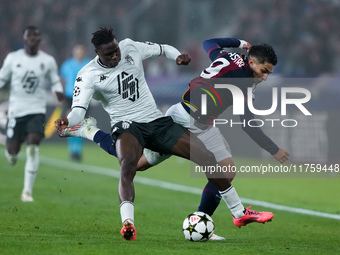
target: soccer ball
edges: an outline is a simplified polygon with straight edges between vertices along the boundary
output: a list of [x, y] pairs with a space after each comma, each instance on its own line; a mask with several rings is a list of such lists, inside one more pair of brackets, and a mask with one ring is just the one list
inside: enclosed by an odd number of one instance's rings
[[214, 223], [212, 219], [208, 214], [201, 212], [195, 212], [190, 214], [184, 219], [183, 226], [183, 232], [186, 239], [192, 241], [206, 241], [210, 239], [214, 232], [214, 227], [215, 229]]

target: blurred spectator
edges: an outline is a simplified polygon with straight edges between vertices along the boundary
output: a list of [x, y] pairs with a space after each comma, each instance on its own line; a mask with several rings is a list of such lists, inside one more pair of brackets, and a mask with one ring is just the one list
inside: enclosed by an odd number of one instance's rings
[[[122, 38], [129, 37], [135, 40], [143, 41], [147, 38], [152, 41], [152, 38], [158, 38], [159, 43], [167, 42], [180, 48], [184, 48], [197, 38], [193, 43], [200, 44], [204, 37], [231, 36], [239, 38], [246, 38], [253, 44], [265, 41], [273, 45], [278, 54], [279, 62], [276, 71], [286, 76], [315, 76], [326, 73], [338, 73], [339, 58], [340, 24], [340, 0], [255, 0], [251, 1], [241, 0], [228, 2], [215, 0], [206, 1], [200, 0], [165, 0], [161, 1], [151, 0], [128, 0], [124, 1], [100, 0], [76, 0], [72, 1], [34, 0], [29, 1], [25, 0], [10, 1], [0, 0], [0, 63], [8, 53], [22, 47], [21, 38], [17, 36], [22, 28], [28, 23], [39, 25], [50, 43], [48, 47], [54, 54], [59, 65], [67, 56], [70, 45], [74, 45], [76, 37], [84, 42], [90, 42], [87, 31], [96, 29], [102, 26], [113, 26], [117, 37]], [[190, 67], [190, 71], [198, 72], [202, 63], [197, 62], [197, 66]], [[204, 61], [204, 53], [201, 48], [201, 53], [196, 54], [199, 61]]]
[[[60, 71], [60, 75], [62, 82], [64, 86], [65, 100], [65, 109], [71, 109], [73, 93], [74, 85], [78, 73], [84, 65], [85, 66], [91, 59], [86, 56], [86, 50], [85, 46], [81, 44], [78, 44], [73, 47], [73, 53], [72, 51], [73, 56], [65, 61], [61, 66]], [[68, 137], [68, 148], [70, 155], [71, 159], [76, 161], [80, 161], [82, 157], [82, 152], [83, 142], [82, 138], [74, 137]]]

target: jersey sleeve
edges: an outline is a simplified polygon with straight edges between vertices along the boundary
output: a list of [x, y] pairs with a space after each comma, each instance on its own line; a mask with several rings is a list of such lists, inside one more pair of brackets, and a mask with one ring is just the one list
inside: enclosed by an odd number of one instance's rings
[[241, 42], [239, 39], [235, 38], [212, 38], [214, 39], [209, 39], [204, 41], [203, 43], [203, 47], [206, 52], [208, 53], [209, 57], [212, 61], [216, 59], [221, 53], [221, 50], [223, 50], [223, 48], [236, 48], [240, 46]]
[[74, 87], [73, 96], [72, 109], [78, 107], [82, 108], [86, 110], [87, 110], [94, 93], [93, 84], [92, 78], [86, 70], [81, 70], [78, 74]]
[[156, 43], [148, 42], [142, 42], [134, 41], [128, 38], [124, 40], [124, 43], [133, 45], [134, 48], [138, 50], [139, 54], [140, 53], [143, 60], [152, 57], [159, 56], [162, 54], [161, 45]]
[[169, 59], [176, 60], [176, 59], [181, 53], [174, 47], [170, 45], [165, 44], [161, 44], [150, 42], [141, 42], [133, 41], [130, 39], [125, 39], [127, 43], [129, 43], [133, 44], [135, 48], [139, 51], [141, 55], [143, 60], [151, 57], [155, 57], [159, 56], [164, 55]]
[[11, 58], [12, 54], [11, 53], [7, 55], [4, 61], [2, 68], [0, 70], [0, 88], [2, 88], [10, 79], [12, 73], [11, 62]]
[[52, 92], [58, 92], [62, 93], [63, 92], [63, 88], [61, 83], [60, 78], [58, 74], [58, 69], [57, 64], [54, 58], [51, 58], [50, 63], [49, 77], [48, 77], [51, 83], [52, 88]]
[[[279, 148], [263, 131], [260, 127], [253, 127], [252, 127], [248, 125], [248, 121], [254, 119], [254, 114], [249, 110], [248, 105], [245, 101], [244, 110], [245, 108], [245, 113], [244, 115], [240, 115], [240, 120], [245, 123], [242, 127], [243, 131], [244, 131], [249, 135], [251, 139], [257, 143], [260, 147], [264, 149], [272, 155], [276, 154], [279, 150]], [[253, 122], [253, 126], [256, 124], [254, 123]]]

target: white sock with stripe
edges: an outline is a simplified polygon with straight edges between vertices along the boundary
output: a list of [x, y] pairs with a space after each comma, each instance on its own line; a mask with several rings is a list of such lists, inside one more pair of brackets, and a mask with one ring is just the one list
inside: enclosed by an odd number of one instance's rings
[[120, 209], [121, 219], [123, 224], [128, 221], [130, 223], [133, 225], [134, 225], [134, 206], [133, 202], [129, 201], [123, 201], [120, 205]]
[[243, 216], [244, 216], [244, 207], [237, 193], [235, 188], [231, 185], [229, 188], [224, 191], [220, 191], [220, 194], [222, 198], [226, 203], [232, 214], [235, 218], [239, 218]]
[[24, 177], [24, 186], [23, 193], [26, 192], [24, 193], [32, 194], [33, 187], [38, 169], [39, 165], [39, 146], [37, 145], [27, 145], [26, 152], [25, 174]]

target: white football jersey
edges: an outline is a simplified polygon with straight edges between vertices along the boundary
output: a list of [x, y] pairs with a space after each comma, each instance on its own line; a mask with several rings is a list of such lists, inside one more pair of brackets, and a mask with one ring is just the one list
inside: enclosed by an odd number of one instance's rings
[[113, 68], [109, 68], [102, 65], [99, 61], [98, 55], [79, 72], [75, 83], [72, 108], [77, 107], [88, 108], [91, 98], [100, 101], [105, 111], [109, 114], [112, 126], [117, 122], [126, 120], [138, 122], [149, 122], [163, 116], [163, 115], [158, 109], [144, 77], [144, 71], [142, 61], [147, 58], [162, 55], [162, 46], [158, 44], [136, 42], [129, 39], [124, 39], [118, 44], [121, 52], [121, 60], [117, 66]]
[[62, 87], [58, 73], [56, 61], [53, 57], [44, 52], [39, 50], [36, 56], [31, 56], [26, 53], [24, 49], [21, 49], [8, 54], [0, 71], [0, 88], [4, 86], [7, 81], [11, 81], [10, 91], [8, 113], [8, 117], [11, 118], [20, 117], [32, 114], [46, 113], [46, 87], [45, 87], [47, 80], [52, 85], [52, 90], [62, 92]]

